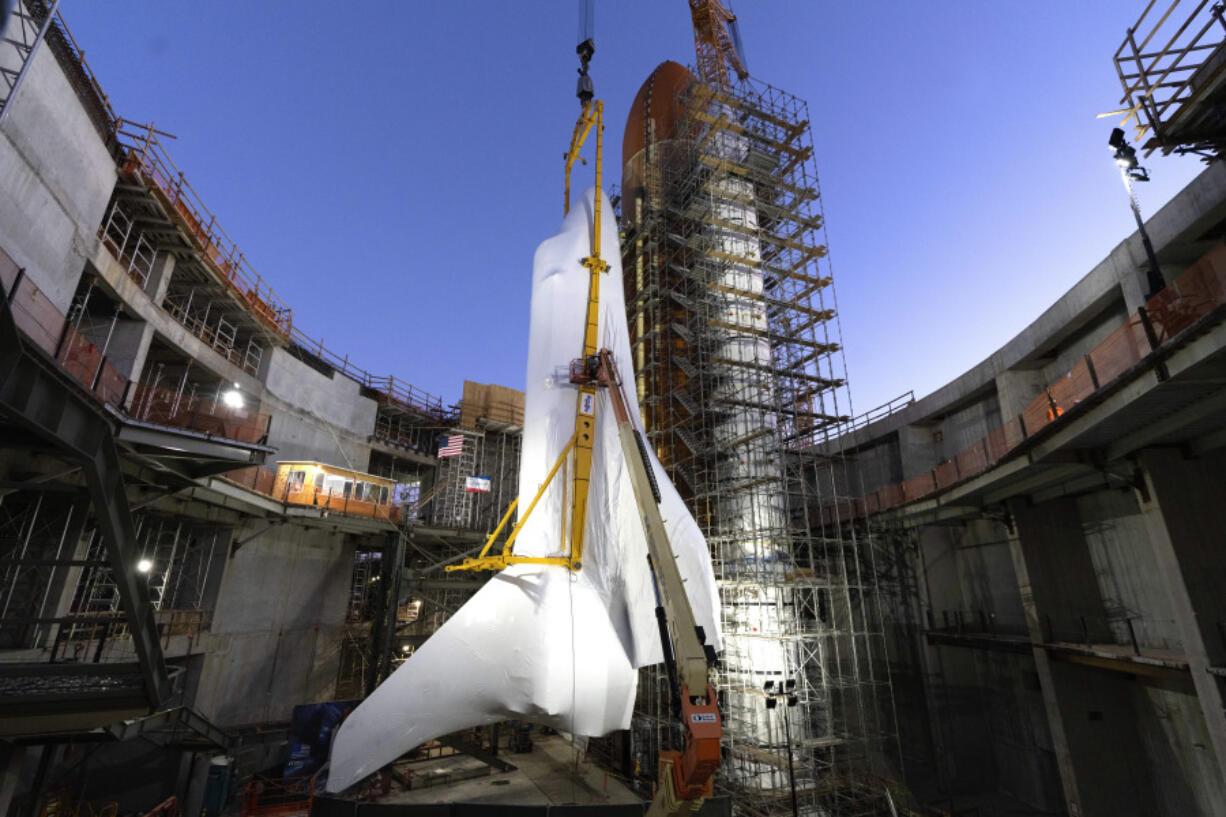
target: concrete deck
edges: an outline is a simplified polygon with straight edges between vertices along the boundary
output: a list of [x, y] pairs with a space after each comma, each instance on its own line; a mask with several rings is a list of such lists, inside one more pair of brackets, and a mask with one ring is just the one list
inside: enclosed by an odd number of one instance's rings
[[457, 778], [456, 782], [392, 792], [377, 801], [383, 804], [474, 803], [517, 805], [597, 805], [642, 803], [641, 799], [617, 779], [595, 766], [562, 735], [544, 736], [533, 734], [534, 750], [525, 754], [502, 753], [499, 757], [518, 768], [513, 771], [501, 772], [490, 769], [480, 761], [465, 754], [411, 764], [415, 782], [448, 776]]

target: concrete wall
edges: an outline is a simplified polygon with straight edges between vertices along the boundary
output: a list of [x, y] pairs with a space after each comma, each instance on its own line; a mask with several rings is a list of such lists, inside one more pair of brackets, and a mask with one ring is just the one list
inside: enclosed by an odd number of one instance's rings
[[1111, 624], [1121, 637], [1127, 633], [1119, 619], [1131, 617], [1140, 645], [1164, 649], [1178, 649], [1180, 641], [1169, 599], [1161, 584], [1154, 581], [1157, 568], [1135, 497], [1131, 491], [1104, 491], [1080, 498], [1078, 502], [1083, 524], [1083, 534], [1087, 543], [1099, 590], [1109, 617], [1118, 620]]
[[[62, 312], [67, 310], [82, 270], [84, 258], [102, 221], [117, 175], [115, 164], [50, 49], [45, 46], [38, 51], [18, 95], [11, 100], [11, 110], [0, 129], [0, 231], [0, 246], [5, 249]], [[15, 62], [13, 48], [4, 47], [4, 59]]]
[[195, 705], [203, 714], [223, 726], [288, 721], [294, 705], [330, 699], [336, 683], [339, 649], [351, 579], [353, 546], [336, 533], [286, 526], [277, 526], [242, 545], [226, 564], [211, 632], [201, 645], [207, 653]]
[[273, 415], [269, 444], [278, 449], [278, 460], [316, 460], [363, 470], [368, 469], [370, 450], [367, 439], [374, 429], [377, 405], [374, 400], [361, 396], [360, 387], [355, 381], [338, 373], [327, 376], [299, 360], [284, 349], [272, 349], [266, 369], [267, 394], [274, 399], [265, 401], [263, 409]]
[[[1226, 814], [1226, 721], [1221, 714], [1226, 685], [1210, 668], [1226, 665], [1226, 556], [1221, 548], [1226, 512], [1221, 496], [1226, 480], [1225, 415], [1205, 410], [1202, 419], [1189, 420], [1188, 439], [1112, 459], [1107, 454], [1115, 438], [1189, 408], [1175, 385], [1161, 407], [1109, 415], [1086, 437], [1040, 459], [1023, 455], [1011, 461], [1016, 475], [925, 509], [923, 501], [867, 523], [877, 534], [912, 543], [915, 576], [889, 604], [887, 616], [901, 729], [909, 738], [908, 782], [914, 790], [955, 797], [960, 806], [1031, 808], [1047, 813], [1087, 815]], [[853, 453], [848, 485], [862, 484], [865, 493], [934, 468], [1022, 411], [1045, 387], [1060, 378], [1144, 303], [1144, 252], [1138, 235], [1128, 237], [1024, 331], [933, 394], [841, 440], [838, 447]], [[1147, 224], [1168, 281], [1201, 256], [1222, 236], [1226, 221], [1226, 167], [1209, 167]], [[1218, 354], [1190, 384], [1218, 382], [1223, 364]], [[1071, 474], [1048, 482], [1040, 494], [1027, 486], [1043, 472]], [[1160, 382], [1148, 371], [1133, 382]]]

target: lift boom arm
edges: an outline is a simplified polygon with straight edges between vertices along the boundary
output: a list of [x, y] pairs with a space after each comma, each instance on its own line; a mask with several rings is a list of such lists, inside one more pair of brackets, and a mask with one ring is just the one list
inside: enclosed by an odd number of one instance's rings
[[722, 726], [714, 690], [709, 681], [709, 662], [714, 652], [703, 643], [703, 631], [697, 624], [659, 508], [659, 492], [643, 437], [635, 426], [612, 353], [602, 348], [599, 353], [573, 362], [571, 380], [579, 385], [594, 384], [606, 389], [617, 425], [620, 445], [629, 475], [647, 544], [649, 564], [657, 598], [657, 611], [665, 662], [679, 706], [685, 738], [682, 751], [660, 751], [659, 787], [648, 816], [691, 814], [712, 791], [712, 777], [719, 764]]

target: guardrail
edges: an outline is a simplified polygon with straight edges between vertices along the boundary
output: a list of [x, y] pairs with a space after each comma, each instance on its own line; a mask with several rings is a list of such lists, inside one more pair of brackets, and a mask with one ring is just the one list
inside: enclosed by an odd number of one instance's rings
[[222, 401], [202, 399], [130, 381], [117, 371], [100, 349], [77, 330], [4, 251], [0, 249], [0, 280], [16, 325], [29, 341], [59, 363], [61, 368], [97, 399], [133, 419], [253, 443], [263, 442], [267, 435], [270, 417], [257, 411], [228, 407]]
[[306, 487], [301, 491], [290, 491], [284, 481], [278, 483], [276, 473], [255, 465], [220, 475], [222, 479], [268, 497], [286, 506], [313, 508], [323, 511], [340, 513], [353, 516], [382, 519], [398, 523], [405, 518], [405, 510], [402, 505], [392, 502], [377, 502], [357, 499], [340, 492], [328, 491]]
[[305, 817], [311, 813], [315, 789], [315, 778], [309, 777], [277, 778], [258, 778], [250, 782], [244, 790], [240, 810], [241, 817]]
[[836, 438], [868, 426], [914, 404], [915, 398], [913, 390], [908, 391], [868, 411], [854, 417], [846, 423], [840, 426], [831, 434]]
[[321, 340], [312, 339], [294, 325], [291, 330], [290, 340], [303, 350], [347, 377], [380, 394], [382, 402], [390, 402], [439, 421], [449, 417], [441, 397], [431, 394], [391, 375], [383, 376], [374, 375], [351, 361], [347, 355], [342, 356], [326, 348]]
[[[988, 470], [1011, 455], [1022, 444], [1051, 425], [1060, 423], [1068, 410], [1106, 388], [1202, 318], [1226, 305], [1226, 243], [1220, 243], [1142, 306], [1063, 375], [1047, 385], [1025, 409], [953, 457], [903, 481], [887, 485], [865, 496], [818, 509], [818, 524], [832, 524], [889, 510], [935, 495]], [[1166, 377], [1160, 361], [1154, 365], [1160, 377]]]
[[158, 138], [159, 133], [152, 126], [126, 122], [120, 119], [117, 130], [117, 142], [125, 152], [121, 167], [123, 175], [138, 177], [162, 198], [170, 216], [195, 246], [212, 271], [259, 319], [280, 336], [288, 339], [292, 326], [292, 311], [252, 267], [239, 250], [236, 244], [219, 226], [215, 217], [177, 167]]

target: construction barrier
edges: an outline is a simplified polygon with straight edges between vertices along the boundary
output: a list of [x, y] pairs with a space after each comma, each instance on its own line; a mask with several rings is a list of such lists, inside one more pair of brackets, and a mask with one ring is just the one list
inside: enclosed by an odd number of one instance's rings
[[314, 798], [315, 784], [313, 776], [292, 778], [258, 778], [248, 784], [244, 791], [240, 811], [241, 817], [306, 817], [310, 815]]
[[140, 384], [135, 387], [128, 412], [135, 419], [150, 423], [196, 431], [214, 436], [251, 443], [261, 443], [265, 438], [270, 424], [268, 415], [242, 408], [229, 407], [217, 393], [204, 396]]
[[0, 268], [15, 323], [31, 342], [49, 355], [54, 356], [66, 322], [65, 317], [42, 291], [28, 279], [7, 254], [0, 250]]
[[189, 239], [216, 277], [267, 326], [283, 338], [288, 339], [292, 328], [292, 310], [282, 302], [269, 285], [252, 269], [235, 244], [221, 229], [213, 215], [174, 164], [152, 128], [133, 125], [131, 130], [118, 130], [119, 143], [127, 153], [120, 168], [123, 175], [138, 182], [144, 181], [152, 195], [159, 200], [179, 228]]
[[223, 475], [224, 479], [251, 490], [271, 497], [275, 494], [275, 472], [256, 466], [251, 466], [246, 468], [228, 472]]

